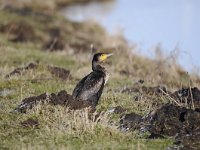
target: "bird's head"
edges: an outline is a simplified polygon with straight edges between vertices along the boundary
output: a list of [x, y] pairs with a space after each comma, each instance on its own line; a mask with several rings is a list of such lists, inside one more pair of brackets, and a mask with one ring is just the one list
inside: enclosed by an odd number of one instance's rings
[[103, 62], [109, 57], [113, 55], [112, 53], [108, 54], [104, 53], [96, 53], [93, 58], [93, 61], [96, 62]]

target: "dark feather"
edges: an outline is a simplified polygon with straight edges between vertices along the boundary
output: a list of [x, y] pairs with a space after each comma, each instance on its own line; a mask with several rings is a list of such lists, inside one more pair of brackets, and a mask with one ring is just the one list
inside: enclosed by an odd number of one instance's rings
[[93, 105], [97, 105], [100, 97], [101, 96], [105, 81], [104, 79], [105, 75], [103, 72], [98, 72], [94, 71], [92, 72], [81, 80], [77, 85], [74, 90], [72, 96], [73, 94], [73, 98], [76, 99], [86, 100], [90, 101]]

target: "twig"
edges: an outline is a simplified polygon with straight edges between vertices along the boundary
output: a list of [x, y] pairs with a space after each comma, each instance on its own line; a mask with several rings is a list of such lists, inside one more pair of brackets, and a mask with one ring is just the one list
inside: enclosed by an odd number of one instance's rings
[[160, 91], [167, 96], [168, 96], [169, 99], [175, 102], [178, 106], [183, 106], [179, 103], [167, 93], [160, 88], [159, 89]]
[[191, 88], [191, 80], [189, 78], [189, 86], [190, 94], [191, 98], [192, 108], [195, 109], [193, 96]]

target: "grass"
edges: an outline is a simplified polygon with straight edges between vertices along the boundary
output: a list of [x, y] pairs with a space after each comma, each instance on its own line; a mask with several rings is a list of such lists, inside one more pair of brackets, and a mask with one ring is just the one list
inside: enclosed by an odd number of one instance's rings
[[[6, 44], [1, 48], [0, 63], [1, 72], [0, 85], [0, 90], [12, 90], [12, 92], [5, 96], [0, 96], [1, 107], [0, 108], [0, 131], [1, 135], [0, 137], [1, 149], [65, 149], [66, 147], [69, 149], [163, 149], [172, 144], [172, 139], [145, 140], [145, 136], [138, 137], [138, 133], [123, 133], [117, 129], [120, 115], [115, 116], [114, 119], [115, 124], [113, 126], [109, 121], [114, 117], [107, 114], [101, 116], [101, 122], [95, 122], [88, 120], [87, 115], [88, 115], [84, 110], [68, 113], [67, 110], [61, 107], [54, 107], [47, 105], [46, 107], [42, 106], [28, 112], [28, 114], [14, 114], [8, 113], [20, 103], [22, 99], [30, 96], [37, 95], [46, 92], [50, 93], [53, 92], [55, 93], [63, 89], [71, 93], [77, 82], [81, 78], [91, 70], [90, 61], [88, 61], [88, 55], [84, 54], [71, 55], [61, 52], [46, 52], [35, 49], [27, 49], [23, 46], [20, 48], [14, 45], [9, 46]], [[105, 111], [109, 108], [119, 105], [130, 109], [130, 111], [138, 112], [145, 115], [149, 110], [147, 105], [145, 109], [145, 101], [135, 102], [132, 100], [133, 95], [118, 92], [123, 86], [131, 86], [135, 79], [130, 77], [122, 76], [117, 72], [114, 64], [111, 64], [109, 68], [111, 69], [111, 78], [104, 90], [98, 110]], [[63, 81], [51, 75], [44, 66], [50, 64], [70, 69], [73, 79], [71, 80]], [[8, 79], [5, 79], [5, 75], [11, 72], [16, 67], [23, 66], [30, 62], [34, 62], [39, 60], [40, 65], [36, 70], [26, 71], [21, 75], [15, 75]], [[29, 118], [35, 118], [39, 120], [39, 129], [29, 128], [25, 128], [20, 125], [20, 123]], [[77, 57], [83, 57], [78, 64], [76, 61]], [[116, 58], [111, 58], [115, 62]]]
[[[152, 60], [138, 55], [134, 53], [130, 55], [128, 44], [121, 38], [113, 38], [107, 35], [103, 29], [98, 25], [93, 26], [93, 23], [75, 23], [67, 21], [57, 15], [50, 15], [51, 20], [47, 25], [35, 16], [24, 16], [4, 10], [0, 10], [0, 17], [1, 21], [0, 26], [11, 21], [21, 20], [31, 25], [34, 29], [35, 33], [40, 40], [24, 42], [12, 43], [6, 33], [0, 34], [0, 149], [145, 149], [159, 149], [165, 149], [173, 144], [173, 140], [169, 138], [152, 140], [146, 139], [148, 133], [142, 134], [138, 132], [123, 132], [118, 129], [120, 115], [109, 114], [106, 112], [110, 107], [120, 106], [128, 108], [128, 112], [135, 112], [141, 114], [146, 114], [157, 107], [155, 104], [164, 103], [170, 101], [166, 97], [148, 94], [137, 95], [139, 93], [121, 93], [122, 89], [129, 87], [141, 88], [141, 86], [149, 87], [163, 85], [170, 91], [189, 85], [199, 87], [200, 83], [199, 76], [187, 73], [172, 61], [166, 61], [164, 58], [156, 60]], [[65, 90], [70, 93], [81, 78], [91, 71], [91, 55], [90, 50], [81, 52], [70, 51], [71, 47], [65, 47], [63, 51], [59, 51], [51, 52], [42, 50], [42, 45], [49, 37], [46, 28], [55, 28], [55, 27], [63, 31], [63, 38], [67, 44], [82, 45], [89, 48], [92, 43], [99, 48], [116, 53], [108, 62], [107, 67], [111, 75], [102, 95], [100, 103], [97, 107], [97, 111], [105, 112], [100, 116], [98, 121], [88, 119], [88, 114], [87, 109], [68, 112], [68, 109], [60, 106], [40, 105], [24, 114], [14, 114], [9, 112], [25, 98], [30, 96], [37, 95], [45, 92], [52, 93], [56, 93], [61, 90]], [[71, 71], [72, 79], [64, 81], [50, 74], [45, 65], [52, 65], [66, 68]], [[4, 77], [15, 68], [28, 64], [30, 62], [39, 62], [39, 66], [36, 70], [25, 71], [20, 75], [15, 75], [9, 78]], [[39, 128], [26, 128], [20, 125], [24, 121], [29, 118], [33, 118], [39, 120]], [[138, 84], [138, 80], [145, 80], [143, 85]], [[117, 40], [119, 45], [113, 47]], [[134, 100], [139, 96], [139, 101]], [[107, 50], [109, 46], [111, 49]]]
[[[1, 130], [3, 134], [1, 134], [1, 148], [18, 149], [63, 149], [67, 148], [72, 149], [163, 149], [172, 143], [171, 139], [160, 140], [162, 139], [152, 140], [146, 140], [138, 137], [136, 133], [123, 133], [118, 131], [115, 125], [109, 125], [109, 116], [106, 114], [100, 115], [100, 122], [91, 121], [87, 119], [87, 110], [74, 111], [70, 113], [65, 109], [61, 107], [43, 106], [41, 108], [37, 108], [25, 115], [19, 114], [13, 114], [9, 115], [5, 114], [1, 114], [1, 118], [7, 118], [1, 126]], [[20, 126], [20, 122], [29, 117], [37, 118], [41, 124], [39, 129], [28, 128], [24, 128]], [[14, 146], [13, 143], [18, 143]]]
[[[54, 12], [60, 8], [64, 7], [78, 3], [81, 4], [87, 4], [87, 3], [92, 1], [90, 0], [50, 0], [46, 1], [34, 0], [20, 0], [20, 2], [13, 0], [0, 0], [0, 2], [3, 6], [7, 6], [21, 8], [29, 8], [34, 10], [35, 11], [43, 11], [47, 13], [52, 13], [53, 10]], [[101, 2], [104, 2], [111, 1], [113, 0], [101, 0]], [[91, 0], [94, 1], [100, 1], [98, 0]]]

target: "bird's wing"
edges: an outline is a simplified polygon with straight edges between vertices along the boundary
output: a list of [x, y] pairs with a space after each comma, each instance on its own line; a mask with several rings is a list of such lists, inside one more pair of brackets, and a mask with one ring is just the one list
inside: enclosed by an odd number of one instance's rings
[[73, 94], [76, 98], [79, 98], [85, 100], [89, 100], [90, 98], [95, 96], [98, 99], [100, 96], [102, 92], [104, 85], [104, 81], [105, 83], [104, 79], [103, 74], [98, 74], [93, 72], [89, 74], [89, 75], [85, 77], [79, 82], [74, 91]]
[[78, 96], [78, 95], [82, 89], [85, 81], [90, 74], [86, 76], [82, 79], [81, 79], [74, 89], [72, 95], [75, 100]]

